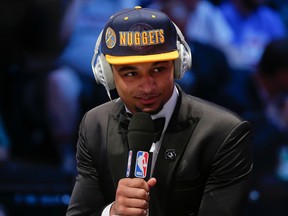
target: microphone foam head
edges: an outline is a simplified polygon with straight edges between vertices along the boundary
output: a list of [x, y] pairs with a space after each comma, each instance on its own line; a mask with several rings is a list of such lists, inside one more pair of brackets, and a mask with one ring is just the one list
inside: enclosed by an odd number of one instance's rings
[[149, 151], [153, 142], [154, 138], [154, 124], [150, 114], [143, 112], [138, 112], [132, 115], [132, 117], [128, 127], [128, 144], [130, 149], [134, 150]]

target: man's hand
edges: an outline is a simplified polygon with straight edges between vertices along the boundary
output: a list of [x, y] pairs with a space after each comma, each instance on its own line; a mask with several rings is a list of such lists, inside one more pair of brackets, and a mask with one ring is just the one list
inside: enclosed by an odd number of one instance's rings
[[124, 178], [119, 181], [118, 184], [115, 201], [112, 206], [110, 213], [110, 215], [129, 215], [146, 216], [148, 211], [150, 198], [149, 194], [150, 190], [156, 183], [156, 179], [154, 178], [149, 179], [147, 182], [143, 179], [139, 178]]

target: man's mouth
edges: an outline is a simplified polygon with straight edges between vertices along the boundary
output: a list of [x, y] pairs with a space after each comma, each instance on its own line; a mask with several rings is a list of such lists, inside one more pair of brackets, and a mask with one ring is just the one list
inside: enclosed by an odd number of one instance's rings
[[158, 98], [156, 95], [152, 95], [154, 96], [146, 96], [136, 97], [140, 102], [141, 104], [146, 105], [152, 104], [156, 102]]

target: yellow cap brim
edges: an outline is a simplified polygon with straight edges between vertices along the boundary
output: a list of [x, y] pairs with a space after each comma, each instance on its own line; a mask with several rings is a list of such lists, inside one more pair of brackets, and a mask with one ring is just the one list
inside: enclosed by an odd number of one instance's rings
[[163, 61], [174, 60], [178, 58], [179, 56], [179, 55], [178, 51], [173, 51], [165, 53], [148, 55], [130, 56], [119, 56], [105, 55], [107, 62], [111, 64], [119, 65], [126, 64], [143, 63], [148, 62]]

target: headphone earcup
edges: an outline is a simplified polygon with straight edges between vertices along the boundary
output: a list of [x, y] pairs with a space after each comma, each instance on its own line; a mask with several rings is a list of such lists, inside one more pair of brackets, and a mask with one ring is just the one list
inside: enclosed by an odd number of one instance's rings
[[96, 82], [103, 85], [106, 89], [107, 90], [111, 90], [115, 89], [115, 85], [114, 82], [112, 69], [110, 65], [106, 60], [103, 54], [101, 52], [96, 58], [96, 63], [93, 67], [92, 65], [93, 72]]
[[188, 44], [185, 40], [184, 36], [178, 26], [174, 23], [173, 23], [175, 27], [177, 34], [178, 39], [177, 40], [177, 48], [179, 55], [179, 57], [175, 60], [175, 64], [174, 75], [175, 79], [181, 79], [184, 75], [186, 71], [191, 69], [192, 61], [192, 55], [191, 50]]
[[105, 88], [107, 92], [109, 98], [111, 99], [110, 90], [111, 90], [115, 89], [115, 85], [114, 82], [112, 69], [110, 65], [106, 60], [104, 56], [99, 49], [100, 47], [101, 40], [103, 32], [102, 30], [101, 32], [97, 39], [95, 46], [94, 53], [93, 57], [91, 61], [91, 65], [94, 76], [97, 83], [102, 84]]
[[184, 45], [181, 41], [177, 41], [177, 48], [179, 55], [180, 56], [176, 59], [174, 65], [175, 63], [174, 75], [175, 79], [180, 79], [184, 76], [185, 72], [191, 68], [192, 58], [190, 50], [190, 48], [185, 46]]

